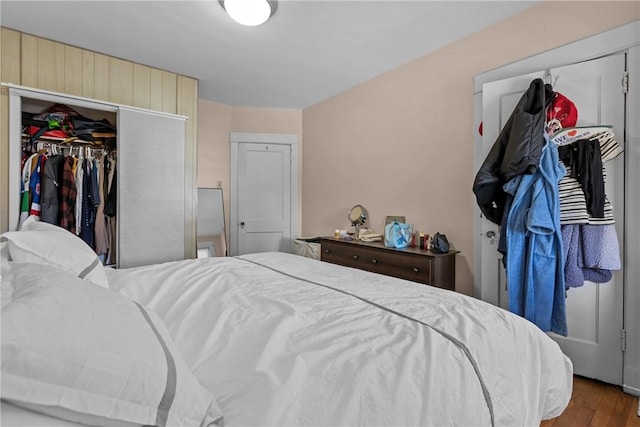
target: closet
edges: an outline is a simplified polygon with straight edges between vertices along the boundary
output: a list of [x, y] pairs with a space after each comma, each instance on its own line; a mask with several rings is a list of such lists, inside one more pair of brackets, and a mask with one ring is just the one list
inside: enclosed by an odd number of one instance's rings
[[[9, 229], [17, 229], [20, 221], [21, 200], [22, 162], [24, 150], [46, 150], [51, 155], [72, 156], [80, 160], [97, 159], [95, 171], [100, 163], [115, 166], [116, 176], [112, 183], [112, 212], [106, 224], [113, 224], [111, 251], [102, 258], [105, 264], [120, 268], [184, 259], [185, 253], [185, 205], [184, 168], [185, 117], [34, 89], [8, 85], [9, 97]], [[48, 111], [55, 105], [62, 105], [70, 108], [85, 117], [98, 121], [104, 119], [115, 127], [115, 134], [94, 141], [55, 139], [49, 137], [31, 138], [24, 134], [23, 117]]]

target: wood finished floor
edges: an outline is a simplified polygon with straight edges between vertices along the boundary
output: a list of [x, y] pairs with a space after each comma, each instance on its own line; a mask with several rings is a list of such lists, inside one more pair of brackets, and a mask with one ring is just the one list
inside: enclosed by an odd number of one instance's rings
[[572, 399], [562, 415], [556, 418], [542, 422], [540, 427], [580, 427], [584, 426], [603, 427], [640, 427], [640, 419], [637, 415], [638, 405], [638, 398], [623, 392], [621, 387], [577, 376], [574, 376]]

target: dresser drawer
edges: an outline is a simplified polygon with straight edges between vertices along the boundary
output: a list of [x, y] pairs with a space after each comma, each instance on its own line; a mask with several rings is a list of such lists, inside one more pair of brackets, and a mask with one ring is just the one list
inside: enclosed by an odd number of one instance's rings
[[366, 269], [373, 272], [379, 273], [426, 284], [433, 284], [431, 279], [432, 275], [432, 259], [424, 256], [408, 254], [408, 253], [385, 251], [381, 250], [369, 249], [367, 251]]
[[366, 259], [366, 249], [362, 247], [335, 242], [327, 242], [323, 241], [321, 248], [321, 260], [346, 266], [360, 268], [364, 267]]
[[321, 239], [321, 260], [332, 263], [364, 270], [451, 290], [455, 290], [455, 256], [458, 251], [450, 251], [444, 255], [417, 248], [404, 248], [400, 249], [387, 247], [381, 242], [348, 241], [327, 237]]

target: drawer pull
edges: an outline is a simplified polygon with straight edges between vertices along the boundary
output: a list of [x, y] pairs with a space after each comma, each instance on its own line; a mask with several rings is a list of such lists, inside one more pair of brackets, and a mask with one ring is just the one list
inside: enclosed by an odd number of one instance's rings
[[413, 270], [416, 274], [417, 273], [419, 272], [419, 269], [416, 267], [414, 267]]
[[327, 254], [331, 252], [331, 250], [329, 249], [325, 249], [325, 251], [323, 252], [327, 253]]
[[379, 262], [375, 259], [371, 259], [373, 260], [371, 261], [373, 264], [377, 264]]
[[354, 255], [353, 258], [353, 259], [358, 260], [359, 258], [359, 256], [358, 255]]

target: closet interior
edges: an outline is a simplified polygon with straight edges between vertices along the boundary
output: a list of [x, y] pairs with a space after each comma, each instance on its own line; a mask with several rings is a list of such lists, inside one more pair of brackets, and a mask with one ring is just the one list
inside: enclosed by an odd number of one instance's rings
[[[9, 85], [9, 228], [16, 231], [29, 214], [39, 215], [40, 219], [63, 227], [75, 233], [94, 249], [105, 265], [124, 268], [185, 259], [185, 212], [187, 208], [185, 194], [185, 117], [177, 115], [16, 86]], [[33, 193], [25, 196], [25, 191], [39, 190], [40, 199], [34, 201]], [[32, 172], [39, 168], [38, 179], [32, 181]], [[68, 181], [75, 181], [75, 198], [70, 197], [74, 187]]]
[[94, 250], [104, 265], [116, 266], [117, 218], [117, 146], [116, 113], [23, 97], [21, 115], [20, 152], [20, 212], [18, 227], [32, 214], [42, 221], [57, 225], [75, 234]]

